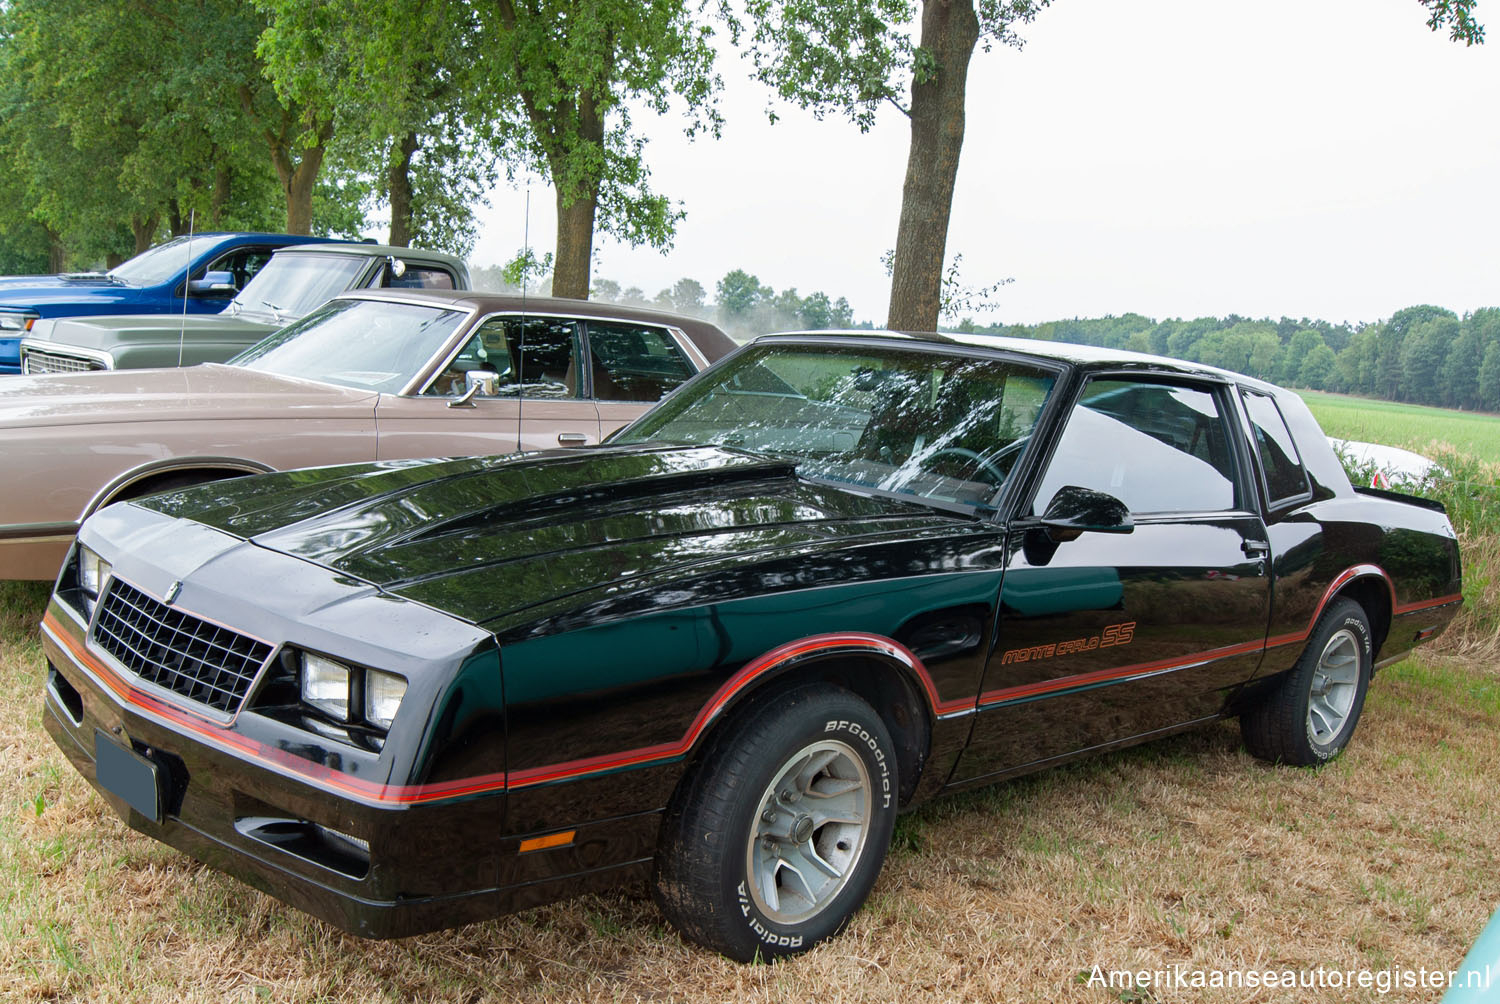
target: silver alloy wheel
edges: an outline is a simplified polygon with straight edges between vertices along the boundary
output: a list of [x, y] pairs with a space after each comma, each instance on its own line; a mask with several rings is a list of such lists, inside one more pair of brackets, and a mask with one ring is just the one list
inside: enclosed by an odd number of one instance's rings
[[813, 742], [788, 758], [765, 790], [757, 806], [756, 820], [746, 848], [750, 894], [757, 908], [771, 921], [790, 925], [810, 918], [826, 907], [845, 886], [864, 849], [872, 805], [872, 790], [868, 770], [856, 750], [839, 740]]
[[1317, 744], [1327, 746], [1344, 730], [1357, 697], [1360, 677], [1360, 656], [1362, 647], [1360, 638], [1348, 628], [1343, 628], [1333, 634], [1328, 640], [1313, 671], [1308, 703], [1308, 733]]

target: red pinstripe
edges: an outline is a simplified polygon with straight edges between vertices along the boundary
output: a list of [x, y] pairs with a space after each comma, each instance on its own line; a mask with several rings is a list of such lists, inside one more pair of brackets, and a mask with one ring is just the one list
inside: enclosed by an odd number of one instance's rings
[[305, 760], [208, 722], [185, 710], [141, 692], [64, 631], [49, 611], [43, 618], [43, 630], [122, 701], [193, 734], [209, 745], [258, 762], [313, 784], [374, 804], [414, 804], [461, 796], [516, 789], [683, 756], [738, 692], [760, 675], [799, 658], [829, 650], [878, 651], [906, 664], [918, 679], [929, 702], [937, 715], [973, 707], [972, 699], [938, 703], [935, 685], [920, 660], [899, 642], [873, 634], [843, 633], [816, 636], [783, 645], [751, 661], [730, 677], [699, 712], [682, 738], [675, 742], [521, 770], [418, 785], [395, 785], [366, 781]]
[[[1249, 653], [1261, 648], [1262, 641], [1254, 641], [1172, 658], [1114, 668], [984, 692], [979, 699], [980, 707], [1092, 684], [1138, 676], [1146, 676]], [[1382, 567], [1372, 564], [1360, 564], [1347, 569], [1336, 577], [1325, 590], [1305, 630], [1264, 639], [1266, 649], [1305, 642], [1312, 632], [1324, 609], [1338, 590], [1355, 578], [1372, 575], [1380, 576], [1389, 590], [1394, 616], [1453, 603], [1462, 600], [1458, 594], [1401, 605], [1397, 604], [1392, 580]]]
[[[621, 752], [536, 767], [419, 785], [393, 785], [356, 778], [235, 733], [136, 689], [69, 635], [48, 610], [42, 622], [44, 632], [124, 702], [191, 733], [212, 747], [255, 761], [306, 782], [372, 804], [410, 805], [463, 796], [518, 789], [679, 757], [687, 753], [734, 696], [756, 678], [776, 668], [809, 655], [839, 649], [882, 653], [906, 665], [915, 675], [934, 714], [941, 715], [1110, 680], [1149, 675], [1255, 651], [1263, 642], [1248, 642], [1171, 659], [1158, 660], [986, 692], [977, 698], [940, 701], [935, 685], [920, 659], [898, 642], [882, 636], [856, 632], [819, 635], [782, 645], [751, 661], [730, 677], [702, 708], [680, 740]], [[1340, 574], [1328, 587], [1305, 631], [1264, 640], [1267, 648], [1305, 641], [1332, 595], [1350, 580], [1364, 575], [1379, 574], [1391, 591], [1393, 613], [1402, 614], [1460, 601], [1459, 594], [1397, 606], [1391, 578], [1377, 565], [1357, 565]]]

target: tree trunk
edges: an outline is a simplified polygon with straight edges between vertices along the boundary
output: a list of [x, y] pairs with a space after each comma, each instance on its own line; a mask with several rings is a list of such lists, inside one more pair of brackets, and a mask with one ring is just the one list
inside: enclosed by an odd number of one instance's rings
[[312, 197], [325, 149], [321, 145], [305, 149], [289, 179], [284, 182], [287, 204], [287, 233], [297, 235], [310, 235], [312, 223]]
[[184, 222], [185, 218], [177, 201], [173, 199], [168, 208], [168, 223], [170, 235], [174, 237], [185, 235], [188, 231], [188, 225]]
[[[557, 240], [553, 266], [552, 296], [586, 300], [589, 294], [592, 257], [592, 240], [597, 212], [600, 180], [596, 175], [578, 184], [579, 191], [570, 191], [556, 180], [568, 174], [560, 160], [552, 165], [552, 176], [557, 187]], [[605, 124], [593, 98], [585, 93], [579, 97], [578, 139], [595, 147], [603, 154]]]
[[576, 198], [570, 203], [565, 204], [563, 191], [559, 190], [557, 198], [557, 240], [554, 261], [552, 296], [587, 300], [589, 292], [593, 234], [597, 205], [597, 187], [588, 196]]
[[220, 164], [215, 170], [212, 190], [210, 198], [209, 225], [215, 228], [221, 227], [224, 213], [231, 196], [231, 171], [227, 166]]
[[56, 274], [63, 271], [66, 258], [65, 251], [61, 236], [49, 228], [44, 228], [48, 245], [48, 268], [51, 273]]
[[388, 242], [391, 246], [409, 247], [412, 236], [412, 188], [410, 174], [411, 161], [420, 144], [416, 132], [409, 132], [394, 146], [388, 169], [387, 190], [391, 213], [391, 222]]
[[919, 45], [934, 54], [936, 67], [932, 79], [913, 83], [910, 117], [911, 139], [893, 266], [892, 286], [887, 325], [893, 330], [936, 331], [940, 310], [943, 265], [956, 176], [965, 127], [965, 94], [967, 71], [979, 34], [979, 23], [971, 0], [924, 0]]
[[150, 247], [158, 229], [159, 221], [159, 216], [154, 213], [145, 218], [132, 217], [130, 224], [134, 238], [135, 252], [137, 255]]
[[317, 134], [317, 144], [304, 149], [299, 160], [294, 165], [289, 142], [266, 131], [274, 167], [280, 181], [287, 208], [287, 233], [295, 235], [311, 235], [312, 196], [325, 151], [325, 146], [332, 133], [332, 121], [322, 125]]

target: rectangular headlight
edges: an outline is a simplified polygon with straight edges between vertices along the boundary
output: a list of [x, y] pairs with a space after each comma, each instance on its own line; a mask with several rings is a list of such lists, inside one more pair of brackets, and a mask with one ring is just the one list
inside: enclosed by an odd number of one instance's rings
[[364, 708], [364, 718], [371, 724], [384, 729], [389, 729], [402, 699], [407, 688], [407, 681], [398, 676], [370, 669], [366, 674]]
[[349, 721], [351, 672], [350, 668], [340, 663], [320, 656], [304, 653], [302, 658], [301, 677], [301, 697], [304, 702], [324, 712], [337, 721]]
[[0, 312], [0, 330], [18, 332], [23, 332], [29, 330], [32, 322], [37, 318], [30, 315], [7, 312]]
[[92, 613], [93, 602], [98, 599], [105, 581], [113, 569], [111, 565], [88, 547], [80, 544], [78, 562], [78, 585], [85, 598], [86, 612]]

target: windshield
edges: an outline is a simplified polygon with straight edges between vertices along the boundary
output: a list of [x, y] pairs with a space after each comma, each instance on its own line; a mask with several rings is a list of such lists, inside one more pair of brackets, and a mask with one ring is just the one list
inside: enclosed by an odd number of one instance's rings
[[661, 442], [731, 446], [797, 459], [799, 474], [854, 487], [973, 507], [987, 506], [1004, 483], [1028, 440], [1056, 378], [1052, 372], [1022, 363], [893, 348], [830, 346], [817, 348], [771, 344], [755, 345], [710, 371], [618, 435], [612, 442]]
[[112, 278], [131, 285], [147, 286], [163, 283], [187, 271], [190, 262], [217, 244], [220, 238], [201, 237], [189, 238], [185, 236], [173, 239], [149, 249], [110, 270], [107, 274]]
[[234, 299], [229, 309], [231, 313], [248, 312], [268, 314], [283, 322], [301, 317], [350, 287], [368, 265], [369, 259], [358, 255], [298, 253], [276, 253]]
[[275, 332], [231, 361], [235, 365], [283, 375], [384, 392], [399, 392], [444, 345], [465, 318], [466, 311], [420, 305], [351, 299], [332, 301], [301, 320]]

